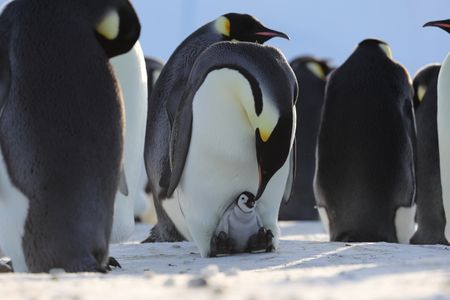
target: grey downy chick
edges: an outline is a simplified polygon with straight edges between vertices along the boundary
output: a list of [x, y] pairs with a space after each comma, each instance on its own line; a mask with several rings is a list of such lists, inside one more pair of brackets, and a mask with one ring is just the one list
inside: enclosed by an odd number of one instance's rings
[[256, 209], [256, 200], [254, 194], [247, 192], [242, 192], [225, 212], [219, 223], [211, 242], [211, 256], [223, 255], [240, 252], [263, 252], [272, 250], [272, 241], [273, 235], [271, 231], [264, 228], [260, 217]]

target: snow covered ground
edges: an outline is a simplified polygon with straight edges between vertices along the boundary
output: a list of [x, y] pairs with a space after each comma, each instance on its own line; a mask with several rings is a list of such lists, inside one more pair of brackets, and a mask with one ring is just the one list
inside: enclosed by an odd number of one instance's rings
[[[283, 234], [279, 251], [275, 253], [237, 255], [228, 257], [203, 259], [193, 244], [187, 242], [179, 243], [142, 244], [135, 242], [111, 246], [111, 253], [122, 265], [123, 269], [117, 269], [106, 275], [90, 274], [72, 274], [56, 273], [52, 275], [12, 274], [0, 275], [0, 300], [31, 299], [67, 299], [72, 300], [97, 299], [147, 299], [184, 299], [243, 299], [248, 300], [271, 299], [427, 299], [450, 299], [450, 246], [416, 246], [380, 243], [347, 244], [326, 242], [327, 238], [318, 222], [282, 222], [281, 226]], [[132, 239], [138, 241], [145, 238], [149, 227], [140, 225]]]

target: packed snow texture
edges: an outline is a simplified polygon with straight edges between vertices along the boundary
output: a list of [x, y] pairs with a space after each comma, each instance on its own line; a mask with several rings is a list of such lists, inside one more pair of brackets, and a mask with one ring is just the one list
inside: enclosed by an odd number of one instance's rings
[[146, 237], [149, 226], [139, 225], [131, 242], [111, 246], [111, 253], [122, 265], [122, 269], [116, 269], [106, 275], [92, 274], [68, 274], [56, 271], [51, 274], [0, 274], [0, 299], [14, 300], [19, 299], [68, 299], [72, 300], [97, 299], [184, 299], [244, 299], [248, 300], [271, 299], [446, 299], [450, 299], [450, 246], [418, 246], [382, 243], [364, 243], [356, 244], [327, 242], [328, 238], [319, 222], [281, 222], [282, 234], [280, 248], [276, 253], [244, 254], [218, 258], [201, 258], [195, 245], [189, 242], [173, 243], [139, 244], [138, 241]]

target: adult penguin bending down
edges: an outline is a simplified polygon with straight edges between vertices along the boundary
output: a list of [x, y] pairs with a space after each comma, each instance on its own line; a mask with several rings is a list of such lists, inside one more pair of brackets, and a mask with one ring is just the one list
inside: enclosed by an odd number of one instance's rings
[[152, 192], [153, 192], [158, 222], [152, 229], [150, 237], [143, 242], [168, 241], [176, 241], [183, 240], [187, 237], [179, 234], [180, 228], [176, 228], [173, 223], [173, 219], [183, 218], [177, 201], [170, 200], [171, 195], [168, 191], [172, 175], [171, 165], [169, 159], [169, 141], [176, 112], [186, 89], [186, 84], [193, 65], [199, 55], [209, 46], [217, 42], [236, 40], [263, 43], [274, 37], [289, 38], [283, 33], [269, 29], [250, 15], [233, 13], [229, 13], [201, 27], [182, 42], [169, 59], [162, 71], [155, 85], [149, 102], [148, 117], [144, 155]]
[[317, 151], [317, 166], [314, 185], [316, 198], [320, 215], [330, 233], [330, 240], [335, 241], [362, 242], [367, 241], [408, 242], [414, 232], [415, 172], [415, 124], [412, 103], [412, 89], [407, 71], [400, 65], [392, 60], [392, 54], [388, 45], [380, 40], [369, 39], [361, 42], [346, 62], [331, 74], [327, 85]]
[[[196, 243], [202, 256], [210, 256], [210, 241], [222, 215], [238, 195], [244, 190], [253, 193], [257, 202], [256, 209], [266, 230], [272, 232], [274, 236], [273, 244], [276, 249], [279, 233], [277, 222], [279, 208], [286, 186], [289, 173], [289, 157], [293, 142], [296, 122], [295, 103], [297, 95], [297, 83], [292, 70], [282, 54], [276, 48], [250, 43], [223, 42], [212, 45], [200, 55], [193, 67], [187, 84], [187, 88], [175, 117], [170, 143], [171, 174], [167, 194], [173, 197], [182, 213], [182, 218], [171, 218], [183, 235]], [[261, 236], [262, 241], [267, 237]]]
[[0, 17], [0, 143], [1, 147], [0, 168], [0, 246], [7, 256], [11, 257], [15, 271], [46, 272], [54, 268], [63, 268], [68, 272], [105, 271], [108, 258], [108, 246], [112, 224], [114, 200], [118, 186], [122, 160], [123, 136], [123, 103], [108, 59], [129, 51], [137, 41], [140, 31], [140, 25], [134, 10], [128, 0], [69, 0], [63, 1], [41, 0], [18, 0], [8, 3]]

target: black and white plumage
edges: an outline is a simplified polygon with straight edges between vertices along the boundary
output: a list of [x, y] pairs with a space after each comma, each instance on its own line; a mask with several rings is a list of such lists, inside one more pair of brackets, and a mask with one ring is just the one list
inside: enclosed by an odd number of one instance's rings
[[418, 244], [444, 244], [448, 243], [445, 237], [445, 229], [446, 219], [443, 205], [439, 159], [439, 151], [437, 125], [437, 87], [440, 65], [429, 65], [420, 70], [416, 75], [413, 82], [414, 94], [414, 101], [417, 131], [417, 217], [418, 229], [411, 240], [411, 243]]
[[362, 41], [353, 53], [341, 66], [331, 73], [327, 85], [317, 150], [317, 165], [314, 186], [315, 193], [320, 215], [330, 233], [330, 240], [335, 241], [361, 242], [365, 241], [408, 242], [414, 231], [415, 198], [416, 184], [415, 171], [416, 139], [415, 124], [412, 100], [413, 94], [409, 76], [406, 70], [392, 59], [392, 54], [388, 45], [382, 41], [370, 39]]
[[297, 95], [297, 84], [293, 73], [282, 54], [274, 48], [251, 43], [237, 43], [223, 42], [215, 44], [202, 53], [193, 67], [182, 102], [176, 114], [170, 141], [171, 175], [169, 179], [168, 192], [179, 213], [168, 210], [172, 221], [183, 236], [195, 242], [202, 256], [210, 256], [210, 241], [222, 215], [234, 200], [235, 195], [247, 190], [257, 196], [257, 211], [266, 229], [273, 231], [275, 248], [277, 246], [279, 233], [277, 222], [279, 206], [285, 190], [289, 171], [289, 157], [295, 132], [295, 102]]
[[17, 0], [7, 4], [0, 17], [0, 93], [2, 113], [0, 117], [0, 143], [2, 155], [0, 162], [0, 244], [6, 255], [11, 257], [15, 271], [46, 272], [53, 268], [63, 268], [68, 272], [105, 271], [108, 258], [108, 246], [112, 223], [114, 200], [118, 186], [122, 161], [123, 139], [123, 103], [108, 58], [128, 52], [135, 43], [140, 33], [140, 24], [130, 2], [123, 0], [75, 1]]
[[[442, 63], [438, 78], [437, 122], [439, 150], [440, 173], [441, 177], [442, 192], [443, 204], [446, 216], [450, 216], [450, 52]], [[432, 26], [440, 28], [450, 34], [450, 19], [445, 20], [433, 21], [426, 24], [423, 26]], [[445, 236], [448, 242], [450, 240], [450, 222], [447, 218], [445, 229]]]
[[193, 65], [198, 57], [208, 46], [221, 41], [246, 41], [262, 43], [274, 37], [288, 37], [284, 34], [267, 28], [252, 16], [244, 14], [228, 13], [203, 26], [189, 36], [178, 46], [165, 65], [154, 87], [149, 104], [149, 109], [145, 148], [145, 154], [146, 168], [150, 181], [151, 188], [155, 199], [155, 206], [158, 217], [158, 224], [152, 228], [151, 236], [144, 242], [165, 241], [174, 241], [186, 239], [177, 230], [167, 214], [167, 210], [173, 210], [180, 214], [177, 203], [168, 200], [172, 195], [168, 192], [172, 174], [172, 169], [169, 158], [170, 148], [170, 137], [172, 133], [175, 116], [187, 87], [187, 82]]

